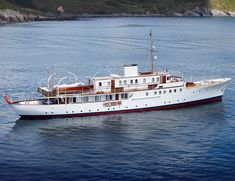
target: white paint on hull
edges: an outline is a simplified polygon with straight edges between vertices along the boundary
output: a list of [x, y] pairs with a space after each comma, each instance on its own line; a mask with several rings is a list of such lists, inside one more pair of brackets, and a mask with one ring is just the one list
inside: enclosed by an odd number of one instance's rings
[[[117, 111], [129, 110], [162, 106], [167, 106], [179, 104], [186, 103], [207, 99], [220, 96], [223, 96], [223, 94], [228, 82], [231, 79], [214, 79], [213, 81], [218, 83], [212, 85], [210, 84], [205, 84], [201, 86], [189, 87], [184, 86], [172, 87], [172, 85], [161, 89], [157, 89], [131, 92], [132, 96], [125, 100], [118, 100], [121, 101], [121, 105], [112, 106], [108, 107], [103, 104], [109, 101], [103, 102], [94, 102], [84, 103], [64, 104], [43, 105], [31, 104], [14, 104], [12, 105], [17, 113], [22, 116], [46, 116], [67, 115], [75, 114], [77, 115], [86, 113], [93, 113]], [[173, 91], [170, 93], [169, 91]], [[154, 93], [157, 92], [157, 94]]]

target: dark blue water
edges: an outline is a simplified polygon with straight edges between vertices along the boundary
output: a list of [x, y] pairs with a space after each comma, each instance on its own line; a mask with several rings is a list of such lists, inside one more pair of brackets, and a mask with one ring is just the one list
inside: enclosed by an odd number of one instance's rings
[[33, 92], [40, 80], [48, 77], [50, 67], [54, 66], [58, 76], [67, 76], [67, 72], [74, 72], [82, 82], [86, 75], [91, 76], [98, 72], [102, 75], [113, 73], [121, 73], [121, 65], [131, 63], [138, 63], [142, 70], [148, 70], [148, 52], [149, 42], [148, 35], [151, 28], [158, 48], [158, 69], [166, 68], [172, 71], [183, 73], [185, 78], [199, 79], [229, 77], [233, 79], [227, 88], [222, 102], [213, 104], [183, 109], [114, 115], [93, 117], [28, 121], [20, 120], [13, 110], [0, 99], [1, 110], [0, 115], [0, 180], [7, 180], [112, 180], [161, 180], [235, 180], [235, 174], [235, 33], [235, 19], [231, 18], [104, 18], [69, 22], [43, 22], [7, 25], [0, 27], [0, 93]]

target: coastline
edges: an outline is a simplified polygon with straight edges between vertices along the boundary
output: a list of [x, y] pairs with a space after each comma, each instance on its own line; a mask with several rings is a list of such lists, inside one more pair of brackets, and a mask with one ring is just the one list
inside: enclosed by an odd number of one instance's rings
[[185, 13], [180, 13], [174, 12], [176, 13], [154, 14], [130, 14], [124, 13], [102, 14], [80, 14], [58, 13], [46, 13], [38, 12], [27, 10], [27, 12], [23, 12], [18, 10], [8, 9], [0, 9], [0, 25], [15, 23], [31, 22], [36, 21], [67, 21], [78, 20], [82, 18], [99, 18], [120, 17], [203, 17], [235, 17], [235, 12], [227, 11], [215, 10], [211, 10], [205, 9], [201, 10], [196, 8], [194, 10], [190, 10], [183, 12]]

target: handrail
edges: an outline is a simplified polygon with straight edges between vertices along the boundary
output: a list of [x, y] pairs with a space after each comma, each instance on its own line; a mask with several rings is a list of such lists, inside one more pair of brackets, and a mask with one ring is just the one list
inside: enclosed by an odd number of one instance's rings
[[59, 92], [59, 86], [62, 81], [68, 78], [69, 77], [64, 77], [60, 79], [57, 85], [57, 95], [61, 94]]
[[70, 72], [67, 73], [70, 74], [75, 78], [76, 84], [78, 82], [78, 78], [77, 77], [74, 73]]

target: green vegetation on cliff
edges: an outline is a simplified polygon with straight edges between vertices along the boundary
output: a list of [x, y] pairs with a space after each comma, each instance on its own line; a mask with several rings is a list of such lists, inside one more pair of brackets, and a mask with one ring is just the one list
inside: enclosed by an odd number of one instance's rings
[[146, 14], [150, 13], [159, 14], [170, 14], [176, 12], [184, 12], [185, 10], [194, 8], [198, 6], [201, 7], [207, 7], [208, 3], [204, 0], [4, 0], [12, 3], [17, 5], [17, 6], [35, 9], [40, 10], [46, 12], [56, 12], [57, 7], [62, 6], [67, 13], [75, 13], [80, 14], [84, 13], [93, 14], [110, 14], [116, 13], [139, 14]]
[[226, 11], [235, 11], [235, 0], [210, 0], [209, 3], [209, 8], [212, 9], [216, 9]]
[[66, 13], [85, 14], [83, 13], [92, 14], [119, 14], [123, 13], [130, 14], [162, 14], [171, 15], [175, 13], [183, 13], [189, 10], [194, 10], [197, 6], [198, 8], [215, 9], [227, 11], [235, 11], [235, 0], [0, 0], [0, 8], [15, 8], [16, 6], [19, 8], [27, 8], [32, 9], [39, 10], [43, 12], [57, 12], [57, 8], [61, 5]]
[[12, 9], [16, 8], [16, 5], [13, 3], [7, 2], [9, 1], [1, 0], [0, 3], [0, 9]]

